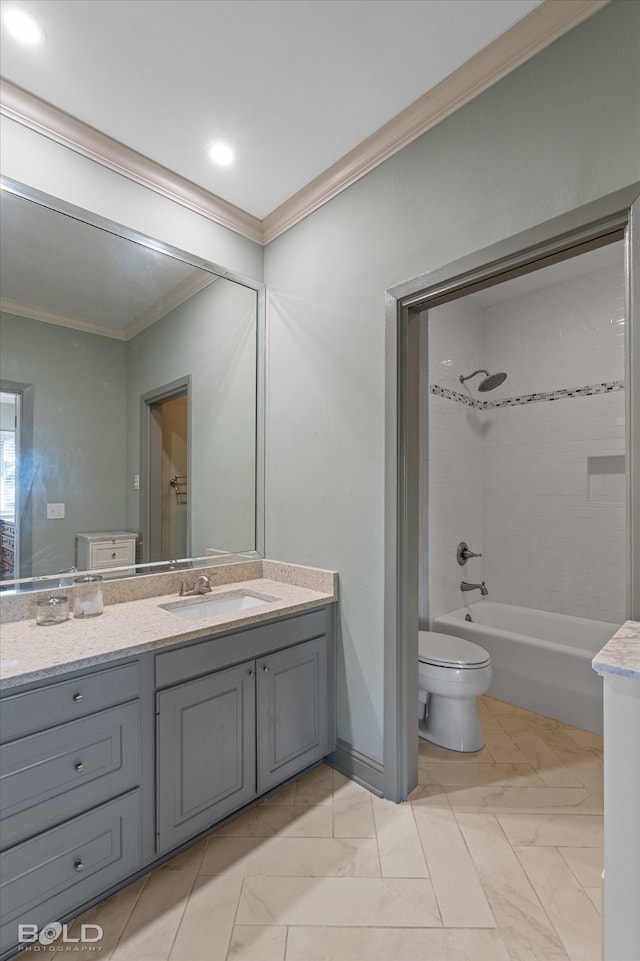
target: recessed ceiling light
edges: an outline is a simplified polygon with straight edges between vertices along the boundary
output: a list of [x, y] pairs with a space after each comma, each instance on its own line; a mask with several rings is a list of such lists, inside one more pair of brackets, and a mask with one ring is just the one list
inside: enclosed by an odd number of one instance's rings
[[208, 146], [207, 151], [210, 158], [213, 162], [220, 166], [228, 166], [232, 164], [234, 159], [234, 154], [230, 146], [222, 142], [216, 142]]
[[11, 35], [17, 40], [22, 43], [29, 46], [36, 46], [44, 40], [44, 30], [38, 21], [30, 14], [21, 8], [15, 7], [8, 7], [4, 12], [3, 17], [6, 28]]

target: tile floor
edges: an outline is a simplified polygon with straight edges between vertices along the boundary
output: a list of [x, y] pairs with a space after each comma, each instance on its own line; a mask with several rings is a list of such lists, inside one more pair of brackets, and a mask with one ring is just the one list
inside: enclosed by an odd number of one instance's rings
[[602, 738], [489, 698], [480, 698], [479, 703], [487, 746], [478, 754], [462, 755], [420, 742], [420, 782], [407, 804], [397, 805], [376, 798], [323, 764], [76, 921], [100, 923], [105, 934], [99, 957], [104, 961], [416, 961], [595, 961], [601, 957], [600, 881], [602, 866]]

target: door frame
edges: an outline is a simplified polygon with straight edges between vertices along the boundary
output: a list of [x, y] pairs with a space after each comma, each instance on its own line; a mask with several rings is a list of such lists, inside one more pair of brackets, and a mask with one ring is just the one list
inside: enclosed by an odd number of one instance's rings
[[[141, 532], [140, 563], [150, 562], [152, 518], [156, 505], [151, 486], [151, 449], [156, 440], [154, 434], [156, 427], [152, 413], [152, 409], [156, 404], [180, 395], [186, 394], [187, 400], [187, 474], [188, 482], [192, 475], [192, 393], [191, 374], [187, 374], [182, 377], [145, 393], [141, 397], [140, 460], [140, 522]], [[191, 498], [187, 495], [186, 510], [186, 547], [185, 558], [191, 557]], [[182, 560], [183, 558], [167, 558], [161, 560]]]
[[626, 345], [627, 545], [627, 617], [640, 619], [640, 182], [389, 289], [385, 298], [385, 493], [384, 682], [384, 796], [397, 802], [405, 800], [418, 781], [417, 717], [419, 466], [419, 316], [422, 311], [600, 245], [604, 236], [624, 235], [627, 315]]
[[31, 578], [33, 563], [33, 484], [37, 466], [35, 462], [34, 437], [34, 385], [10, 380], [3, 378], [0, 382], [0, 390], [18, 395], [18, 408], [16, 438], [16, 501], [15, 510], [17, 570], [14, 570], [14, 579]]

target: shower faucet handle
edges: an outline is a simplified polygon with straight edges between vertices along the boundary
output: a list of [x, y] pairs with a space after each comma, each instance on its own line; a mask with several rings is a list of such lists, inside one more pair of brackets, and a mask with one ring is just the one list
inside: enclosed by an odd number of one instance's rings
[[482, 557], [482, 553], [474, 553], [469, 548], [465, 541], [460, 542], [456, 550], [456, 558], [459, 565], [462, 566], [466, 563], [469, 558]]

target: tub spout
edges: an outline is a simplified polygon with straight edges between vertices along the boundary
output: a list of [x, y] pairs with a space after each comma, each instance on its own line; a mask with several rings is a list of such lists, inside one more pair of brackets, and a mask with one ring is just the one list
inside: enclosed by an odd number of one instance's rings
[[487, 596], [489, 593], [484, 581], [480, 584], [475, 584], [464, 581], [462, 581], [460, 587], [462, 591], [469, 591], [477, 589], [480, 591], [481, 596]]

